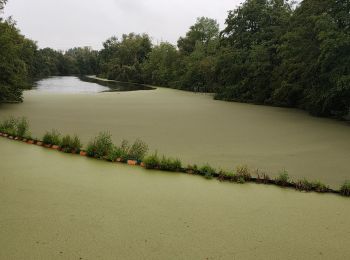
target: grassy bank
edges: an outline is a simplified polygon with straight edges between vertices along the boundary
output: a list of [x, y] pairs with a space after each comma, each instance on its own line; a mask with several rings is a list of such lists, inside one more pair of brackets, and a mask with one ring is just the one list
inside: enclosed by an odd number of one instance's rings
[[296, 180], [292, 180], [289, 176], [286, 170], [281, 170], [276, 178], [270, 178], [268, 173], [260, 171], [259, 169], [253, 170], [244, 165], [237, 166], [234, 171], [228, 171], [218, 170], [212, 167], [208, 164], [201, 166], [195, 164], [184, 167], [179, 159], [175, 158], [171, 158], [164, 155], [159, 156], [157, 152], [148, 155], [148, 145], [140, 139], [138, 139], [132, 143], [124, 139], [120, 145], [113, 144], [111, 134], [107, 132], [101, 132], [89, 142], [85, 150], [82, 147], [80, 139], [77, 135], [72, 136], [68, 135], [63, 136], [57, 130], [53, 130], [46, 132], [42, 139], [32, 137], [29, 131], [29, 122], [25, 117], [17, 118], [11, 117], [0, 122], [0, 136], [61, 151], [67, 153], [77, 154], [111, 162], [126, 163], [130, 165], [139, 165], [147, 169], [154, 169], [162, 171], [184, 173], [202, 176], [208, 179], [219, 179], [217, 180], [243, 184], [248, 182], [253, 183], [275, 185], [286, 188], [293, 188], [300, 191], [324, 193], [334, 193], [346, 196], [350, 196], [350, 181], [345, 181], [338, 190], [331, 189], [328, 185], [324, 184], [319, 181], [310, 181], [306, 179]]

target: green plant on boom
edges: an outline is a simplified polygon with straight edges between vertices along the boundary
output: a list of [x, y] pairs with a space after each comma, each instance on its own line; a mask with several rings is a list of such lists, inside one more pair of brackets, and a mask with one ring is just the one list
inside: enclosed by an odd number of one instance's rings
[[43, 143], [47, 145], [60, 145], [61, 143], [61, 139], [60, 137], [61, 135], [57, 130], [53, 129], [49, 132], [46, 132], [43, 138]]
[[157, 169], [159, 167], [160, 163], [160, 159], [159, 159], [157, 151], [151, 155], [147, 156], [143, 161], [144, 165], [145, 163], [145, 168], [148, 169]]
[[121, 161], [126, 161], [128, 158], [129, 151], [130, 149], [130, 145], [128, 140], [123, 139], [120, 146], [118, 147], [117, 147], [119, 151], [120, 155], [118, 156], [123, 160]]
[[275, 180], [276, 184], [282, 186], [287, 186], [289, 183], [290, 178], [287, 171], [285, 169], [281, 171], [278, 176]]
[[143, 141], [139, 139], [138, 138], [128, 150], [127, 155], [128, 153], [128, 159], [140, 161], [143, 159], [148, 151], [148, 145]]
[[29, 124], [28, 120], [24, 117], [23, 117], [17, 120], [16, 130], [17, 128], [16, 135], [16, 136], [23, 137], [25, 137], [29, 135]]
[[10, 117], [10, 118], [3, 120], [0, 124], [0, 131], [4, 133], [6, 133], [12, 136], [24, 137], [25, 138], [30, 137], [29, 128], [29, 124], [28, 120], [24, 117], [18, 118]]
[[89, 143], [87, 147], [87, 155], [91, 157], [94, 157], [102, 159], [107, 157], [113, 149], [113, 144], [111, 138], [111, 134], [107, 132], [100, 132], [97, 137], [96, 137], [91, 141]]
[[304, 178], [305, 179], [299, 180], [295, 183], [296, 189], [306, 191], [311, 191], [313, 188], [313, 184]]
[[0, 129], [1, 133], [2, 132], [13, 136], [16, 135], [17, 129], [16, 131], [17, 125], [17, 121], [14, 117], [10, 117], [6, 119], [5, 119], [1, 122]]
[[345, 181], [343, 185], [341, 186], [340, 190], [340, 194], [344, 196], [350, 196], [350, 181]]
[[61, 148], [63, 152], [70, 153], [74, 152], [77, 153], [79, 152], [82, 146], [81, 142], [78, 136], [76, 135], [75, 134], [72, 138], [70, 135], [67, 135], [63, 137], [61, 143]]
[[205, 165], [199, 168], [199, 174], [203, 176], [208, 179], [212, 179], [214, 177], [215, 173], [215, 169], [213, 168], [208, 164]]
[[314, 181], [313, 183], [312, 181], [313, 189], [317, 192], [323, 193], [326, 192], [330, 189], [329, 186], [328, 186], [324, 184], [319, 181]]
[[108, 160], [112, 162], [116, 161], [117, 159], [121, 159], [122, 163], [123, 162], [127, 161], [129, 157], [128, 155], [130, 148], [129, 142], [127, 140], [123, 140], [120, 146], [113, 146], [111, 150], [107, 156], [107, 160]]
[[235, 173], [234, 172], [230, 172], [222, 170], [221, 169], [218, 173], [218, 179], [221, 181], [236, 181], [237, 178]]
[[111, 150], [107, 156], [107, 160], [113, 162], [114, 162], [118, 159], [116, 158], [120, 158], [120, 155], [118, 147], [114, 146], [113, 146]]
[[244, 165], [240, 165], [236, 167], [236, 177], [238, 182], [240, 183], [244, 182], [249, 181], [251, 180], [251, 176], [250, 172], [248, 168], [248, 166]]
[[162, 170], [176, 172], [174, 171], [178, 171], [182, 168], [182, 164], [180, 160], [178, 159], [168, 158], [164, 156], [163, 156], [159, 164], [159, 168]]

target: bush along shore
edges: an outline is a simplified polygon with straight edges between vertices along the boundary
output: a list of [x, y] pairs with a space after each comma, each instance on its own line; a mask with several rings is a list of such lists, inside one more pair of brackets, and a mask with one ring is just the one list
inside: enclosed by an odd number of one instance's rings
[[138, 165], [146, 169], [157, 170], [169, 172], [175, 172], [202, 176], [207, 179], [217, 179], [220, 181], [239, 183], [252, 183], [276, 185], [282, 187], [289, 188], [293, 188], [299, 191], [325, 193], [333, 193], [345, 196], [350, 197], [350, 181], [345, 181], [339, 190], [335, 190], [324, 184], [319, 181], [311, 181], [304, 179], [295, 181], [291, 179], [286, 170], [280, 171], [277, 177], [272, 178], [265, 172], [258, 170], [253, 171], [245, 165], [239, 166], [233, 171], [216, 170], [208, 164], [202, 166], [192, 165], [188, 165], [184, 168], [180, 159], [163, 156], [159, 156], [157, 152], [148, 155], [148, 145], [140, 139], [138, 139], [132, 143], [124, 139], [119, 146], [113, 145], [111, 133], [105, 132], [101, 132], [89, 142], [85, 150], [82, 149], [82, 144], [78, 136], [64, 135], [63, 137], [57, 130], [53, 130], [46, 132], [42, 139], [32, 138], [29, 129], [29, 124], [27, 118], [18, 118], [11, 117], [0, 122], [0, 136], [14, 140], [20, 141], [35, 145], [57, 150], [66, 153], [70, 153], [113, 162], [126, 163], [130, 165]]

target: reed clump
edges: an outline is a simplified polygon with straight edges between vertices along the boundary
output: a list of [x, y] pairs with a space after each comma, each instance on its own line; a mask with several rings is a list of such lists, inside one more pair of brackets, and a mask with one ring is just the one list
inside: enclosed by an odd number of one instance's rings
[[62, 151], [66, 153], [79, 153], [82, 147], [82, 145], [80, 139], [77, 135], [71, 136], [69, 135], [67, 135], [63, 137], [60, 144], [61, 148]]
[[31, 138], [29, 130], [29, 123], [26, 117], [21, 117], [17, 118], [13, 117], [10, 117], [5, 119], [0, 122], [0, 132], [13, 136], [30, 139]]
[[340, 188], [340, 194], [344, 196], [350, 196], [350, 181], [345, 181], [343, 185]]
[[57, 130], [53, 129], [52, 130], [45, 133], [43, 137], [43, 143], [47, 145], [55, 145], [59, 146], [61, 143], [61, 135]]

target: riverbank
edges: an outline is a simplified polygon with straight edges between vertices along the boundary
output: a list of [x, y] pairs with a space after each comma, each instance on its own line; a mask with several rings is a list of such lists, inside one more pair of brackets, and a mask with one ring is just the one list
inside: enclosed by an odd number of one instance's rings
[[279, 258], [288, 259], [345, 259], [350, 257], [350, 250], [348, 246], [350, 225], [348, 218], [350, 211], [348, 199], [330, 194], [300, 193], [291, 190], [252, 184], [242, 185], [217, 182], [186, 175], [147, 171], [138, 167], [131, 167], [121, 164], [111, 164], [78, 156], [74, 156], [35, 146], [0, 138], [0, 158], [1, 164], [0, 181], [0, 243], [2, 247], [0, 254], [1, 259], [114, 259], [116, 255], [123, 259], [185, 259], [233, 259]]

